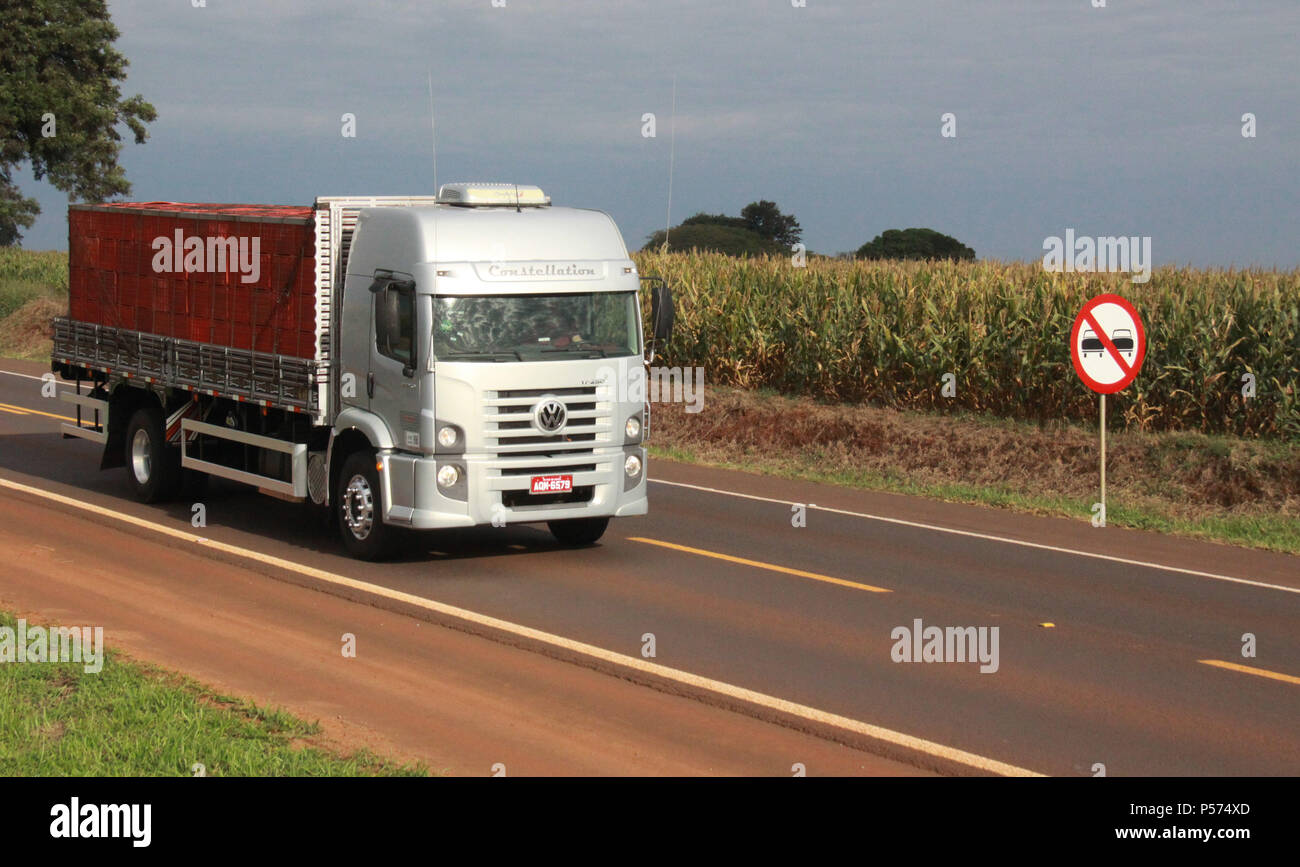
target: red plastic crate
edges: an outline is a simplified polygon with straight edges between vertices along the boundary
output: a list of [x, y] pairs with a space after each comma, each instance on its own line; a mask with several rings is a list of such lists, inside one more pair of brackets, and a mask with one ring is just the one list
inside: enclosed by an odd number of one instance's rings
[[205, 343], [209, 343], [213, 342], [212, 324], [211, 320], [197, 319], [191, 319], [189, 325], [189, 330], [188, 339], [199, 342]]
[[[70, 315], [72, 319], [130, 328], [153, 334], [311, 358], [315, 350], [315, 286], [314, 231], [310, 207], [154, 202], [72, 207], [69, 212]], [[237, 252], [222, 271], [213, 270], [217, 261], [208, 261], [208, 238], [258, 238], [260, 276], [255, 283], [242, 283]], [[161, 236], [173, 245], [178, 228], [183, 238], [198, 237], [203, 243], [204, 271], [185, 273], [182, 247], [180, 272], [173, 272], [175, 257], [168, 257], [161, 272], [155, 270], [153, 241]], [[257, 217], [277, 218], [258, 222]]]

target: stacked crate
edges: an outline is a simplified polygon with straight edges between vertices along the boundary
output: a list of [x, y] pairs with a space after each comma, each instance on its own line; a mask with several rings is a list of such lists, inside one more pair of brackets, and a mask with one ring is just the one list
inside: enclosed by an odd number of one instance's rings
[[[315, 357], [316, 308], [313, 211], [310, 207], [152, 202], [71, 206], [69, 211], [70, 319], [233, 348], [311, 359]], [[238, 251], [219, 273], [208, 260], [208, 238], [246, 239], [251, 251], [252, 238], [259, 238], [259, 276], [256, 282], [242, 283]], [[185, 271], [183, 246], [180, 271], [155, 268], [155, 239], [165, 238], [174, 246], [177, 228], [184, 238], [197, 237], [203, 243], [204, 270]]]

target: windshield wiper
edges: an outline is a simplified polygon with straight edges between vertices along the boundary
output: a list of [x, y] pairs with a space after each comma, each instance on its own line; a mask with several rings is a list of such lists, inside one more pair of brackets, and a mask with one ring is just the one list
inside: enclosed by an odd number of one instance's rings
[[563, 347], [544, 348], [539, 351], [543, 353], [552, 353], [582, 351], [599, 353], [599, 357], [607, 357], [607, 353], [598, 346], [592, 345], [574, 343]]
[[509, 349], [504, 350], [464, 351], [457, 351], [443, 354], [437, 357], [445, 359], [474, 357], [483, 358], [497, 358], [504, 355], [509, 355], [520, 361], [524, 360], [521, 354], [517, 350]]

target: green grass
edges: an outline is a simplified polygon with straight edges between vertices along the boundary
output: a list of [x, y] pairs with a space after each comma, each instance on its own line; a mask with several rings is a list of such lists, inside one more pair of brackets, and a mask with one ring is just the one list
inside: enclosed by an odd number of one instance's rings
[[[1025, 493], [1008, 486], [949, 482], [922, 482], [895, 472], [828, 470], [816, 449], [793, 455], [746, 456], [737, 462], [701, 459], [693, 449], [681, 447], [661, 447], [650, 444], [647, 449], [653, 457], [855, 488], [926, 497], [943, 501], [988, 506], [1041, 515], [1089, 520], [1094, 499], [1036, 493]], [[1300, 521], [1285, 515], [1222, 515], [1178, 516], [1154, 501], [1128, 505], [1108, 497], [1107, 525], [1175, 534], [1206, 540], [1300, 555]]]
[[[420, 765], [399, 765], [363, 750], [346, 757], [303, 741], [319, 734], [319, 724], [305, 722], [289, 713], [221, 695], [183, 676], [109, 652], [99, 673], [87, 673], [81, 664], [16, 663], [0, 664], [0, 776], [193, 776], [195, 765], [202, 765], [207, 776], [428, 776], [428, 770]], [[15, 618], [0, 612], [0, 625], [15, 628]]]

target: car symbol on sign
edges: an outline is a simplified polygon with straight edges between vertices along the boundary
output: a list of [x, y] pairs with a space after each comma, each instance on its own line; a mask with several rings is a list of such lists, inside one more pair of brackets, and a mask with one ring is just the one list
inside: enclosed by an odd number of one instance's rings
[[1112, 335], [1112, 342], [1115, 346], [1122, 354], [1131, 359], [1134, 351], [1134, 341], [1130, 329], [1116, 329]]
[[[1116, 329], [1112, 335], [1112, 342], [1120, 353], [1131, 359], [1134, 351], [1134, 342], [1130, 329]], [[1084, 329], [1081, 344], [1081, 353], [1084, 358], [1094, 352], [1100, 357], [1106, 352], [1102, 342], [1091, 329]]]

